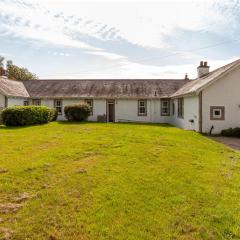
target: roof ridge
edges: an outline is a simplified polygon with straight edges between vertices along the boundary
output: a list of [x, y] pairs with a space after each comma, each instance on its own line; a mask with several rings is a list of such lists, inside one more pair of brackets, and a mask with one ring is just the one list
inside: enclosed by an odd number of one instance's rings
[[220, 78], [227, 72], [231, 71], [231, 70], [236, 68], [240, 63], [240, 59], [238, 59], [234, 61], [216, 69], [208, 74], [200, 78], [195, 79], [192, 83], [188, 83], [184, 85], [173, 94], [172, 93], [172, 97], [175, 97], [190, 94], [196, 93], [200, 91], [210, 84], [212, 84], [216, 80]]
[[[177, 79], [178, 78], [174, 79], [144, 79], [137, 78], [133, 79], [120, 79], [114, 78], [116, 79], [45, 79], [29, 80], [25, 80], [28, 81], [183, 81], [192, 80], [190, 79], [179, 79], [181, 78]], [[26, 81], [21, 81], [24, 82]]]

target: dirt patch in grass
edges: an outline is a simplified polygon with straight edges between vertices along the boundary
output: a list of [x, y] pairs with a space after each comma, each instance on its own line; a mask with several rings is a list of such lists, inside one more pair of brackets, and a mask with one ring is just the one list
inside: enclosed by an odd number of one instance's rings
[[7, 169], [1, 168], [0, 169], [0, 174], [3, 173], [7, 173], [9, 171]]
[[32, 196], [28, 193], [24, 192], [20, 194], [20, 195], [13, 200], [15, 201], [13, 202], [20, 203], [27, 200], [32, 198]]
[[5, 213], [3, 214], [10, 213], [14, 213], [18, 211], [22, 206], [22, 204], [16, 203], [7, 203], [3, 204], [4, 203], [0, 204], [0, 213]]
[[10, 240], [12, 236], [13, 232], [12, 230], [8, 229], [9, 228], [0, 227], [0, 239], [5, 240]]

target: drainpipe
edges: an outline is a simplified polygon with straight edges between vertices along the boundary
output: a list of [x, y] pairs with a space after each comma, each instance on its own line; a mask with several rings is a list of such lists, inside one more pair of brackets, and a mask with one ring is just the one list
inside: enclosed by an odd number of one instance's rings
[[5, 108], [9, 107], [8, 106], [8, 99], [6, 95], [5, 97], [5, 101], [4, 105], [5, 103]]
[[203, 118], [202, 113], [202, 91], [201, 91], [198, 96], [199, 98], [199, 132], [202, 133]]

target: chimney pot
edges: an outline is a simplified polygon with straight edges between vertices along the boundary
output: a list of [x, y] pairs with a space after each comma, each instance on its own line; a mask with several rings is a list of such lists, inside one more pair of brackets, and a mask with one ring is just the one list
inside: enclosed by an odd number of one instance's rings
[[197, 69], [198, 73], [198, 78], [200, 78], [208, 74], [209, 72], [209, 67], [207, 61], [202, 61], [201, 60], [200, 65]]

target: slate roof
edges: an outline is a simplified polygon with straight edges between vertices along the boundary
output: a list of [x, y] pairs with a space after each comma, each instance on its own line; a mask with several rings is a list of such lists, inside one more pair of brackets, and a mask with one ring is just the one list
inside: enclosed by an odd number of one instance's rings
[[171, 97], [177, 97], [186, 95], [193, 94], [197, 93], [207, 86], [220, 78], [229, 72], [240, 66], [240, 59], [221, 67], [217, 69], [202, 77], [195, 80], [190, 81], [185, 85], [173, 94]]
[[0, 93], [6, 96], [11, 96], [29, 98], [87, 98], [153, 98], [176, 97], [192, 94], [196, 94], [203, 89], [229, 72], [240, 66], [240, 59], [217, 69], [202, 77], [195, 80], [171, 79], [124, 79], [120, 80], [116, 79], [105, 79], [107, 80], [100, 79], [62, 80], [63, 79], [55, 80], [46, 80], [16, 81], [10, 80], [0, 76]]
[[10, 96], [21, 97], [28, 98], [29, 96], [29, 95], [23, 83], [19, 81], [10, 80], [4, 77], [0, 77], [0, 93], [1, 93], [6, 96]]
[[153, 98], [168, 97], [178, 90], [181, 87], [185, 84], [189, 82], [189, 80], [159, 80], [153, 79], [139, 80], [135, 79], [125, 80], [111, 80], [106, 80], [40, 80], [24, 81], [23, 83], [27, 91], [32, 98]]

